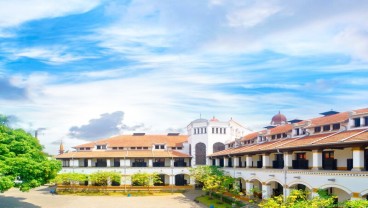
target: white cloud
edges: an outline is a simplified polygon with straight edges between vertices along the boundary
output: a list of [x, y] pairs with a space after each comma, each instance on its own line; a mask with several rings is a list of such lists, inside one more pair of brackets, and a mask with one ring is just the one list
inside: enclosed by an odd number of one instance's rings
[[73, 55], [67, 52], [66, 53], [66, 48], [62, 46], [53, 46], [46, 48], [47, 47], [42, 47], [24, 48], [12, 49], [8, 48], [7, 50], [11, 53], [11, 58], [16, 59], [24, 57], [35, 59], [38, 59], [39, 61], [53, 65], [57, 65], [71, 62], [76, 61], [87, 58], [92, 58], [90, 57], [77, 55]]
[[253, 27], [265, 21], [273, 15], [279, 12], [282, 9], [278, 6], [269, 4], [269, 3], [262, 2], [249, 6], [244, 6], [243, 8], [239, 8], [229, 12], [226, 17], [228, 21], [229, 26], [232, 27], [244, 27], [246, 28]]
[[82, 13], [86, 12], [92, 9], [97, 6], [101, 2], [98, 0], [59, 0], [55, 1], [53, 0], [49, 1], [41, 0], [29, 0], [25, 1], [21, 0], [12, 0], [10, 1], [0, 1], [0, 27], [11, 27], [18, 26], [23, 23], [28, 21], [41, 19], [44, 18], [52, 18], [71, 14]]

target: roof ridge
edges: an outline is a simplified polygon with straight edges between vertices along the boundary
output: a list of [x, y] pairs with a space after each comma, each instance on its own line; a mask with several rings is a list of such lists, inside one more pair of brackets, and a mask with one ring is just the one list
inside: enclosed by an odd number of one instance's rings
[[339, 131], [326, 136], [316, 140], [316, 141], [311, 142], [308, 144], [313, 144], [317, 142], [321, 141], [332, 136], [334, 136], [338, 134], [346, 131], [346, 129]]
[[368, 129], [366, 129], [364, 130], [359, 132], [355, 134], [345, 138], [339, 141], [340, 142], [342, 142], [356, 136], [363, 133], [368, 131]]

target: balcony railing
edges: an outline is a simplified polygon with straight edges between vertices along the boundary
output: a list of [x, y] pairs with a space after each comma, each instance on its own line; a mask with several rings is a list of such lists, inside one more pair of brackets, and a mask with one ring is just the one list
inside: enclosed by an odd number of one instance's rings
[[325, 170], [337, 170], [337, 159], [324, 159], [322, 163], [322, 168]]
[[182, 161], [176, 161], [178, 162], [174, 162], [174, 167], [187, 167], [187, 163]]
[[263, 166], [263, 161], [257, 161], [257, 168], [262, 168]]
[[282, 160], [274, 160], [273, 162], [273, 166], [271, 166], [275, 169], [280, 169], [284, 168], [284, 161]]
[[165, 167], [165, 162], [153, 162], [152, 166], [153, 164], [153, 167]]
[[307, 160], [293, 160], [292, 163], [292, 168], [295, 169], [309, 169], [308, 165], [309, 161]]
[[147, 167], [147, 163], [145, 162], [133, 162], [132, 165], [132, 167]]

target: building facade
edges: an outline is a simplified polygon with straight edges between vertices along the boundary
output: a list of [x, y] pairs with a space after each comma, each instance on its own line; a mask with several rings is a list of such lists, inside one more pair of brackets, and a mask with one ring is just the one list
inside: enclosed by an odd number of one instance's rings
[[113, 171], [121, 173], [122, 176], [120, 185], [131, 185], [131, 175], [140, 172], [155, 173], [159, 174], [164, 185], [174, 185], [178, 186], [189, 185], [194, 185], [195, 181], [189, 176], [189, 168], [198, 165], [205, 165], [209, 161], [208, 156], [214, 152], [224, 150], [225, 148], [225, 143], [235, 139], [239, 139], [244, 135], [250, 131], [231, 119], [225, 123], [213, 118], [209, 120], [203, 119], [198, 119], [190, 123], [187, 128], [189, 135], [180, 135], [177, 133], [170, 133], [166, 135], [147, 135], [143, 133], [136, 133], [132, 135], [123, 135], [99, 140], [74, 147], [75, 151], [65, 153], [61, 143], [59, 154], [56, 158], [62, 161], [62, 173], [74, 172], [83, 173], [92, 173], [98, 171]]
[[[210, 155], [211, 164], [222, 167], [227, 174], [236, 178], [241, 188], [246, 191], [255, 188], [261, 190], [262, 196], [264, 198], [282, 194], [288, 195], [291, 189], [307, 189], [314, 197], [319, 189], [324, 189], [338, 197], [338, 201], [344, 201], [348, 199], [354, 199], [367, 198], [368, 192], [368, 108], [341, 113], [334, 111], [323, 112], [321, 117], [305, 120], [296, 119], [286, 122], [271, 122], [271, 126], [267, 126], [265, 130], [249, 134], [243, 137], [238, 147], [229, 148]], [[278, 121], [282, 118], [287, 117], [283, 116], [276, 116]]]

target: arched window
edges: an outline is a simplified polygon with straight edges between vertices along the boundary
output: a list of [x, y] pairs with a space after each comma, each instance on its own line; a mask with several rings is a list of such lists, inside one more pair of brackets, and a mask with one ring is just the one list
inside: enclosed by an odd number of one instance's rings
[[197, 143], [195, 147], [195, 153], [196, 165], [206, 165], [206, 145], [203, 143]]
[[225, 145], [222, 143], [220, 142], [216, 142], [218, 143], [213, 144], [213, 153], [224, 150], [225, 149]]

